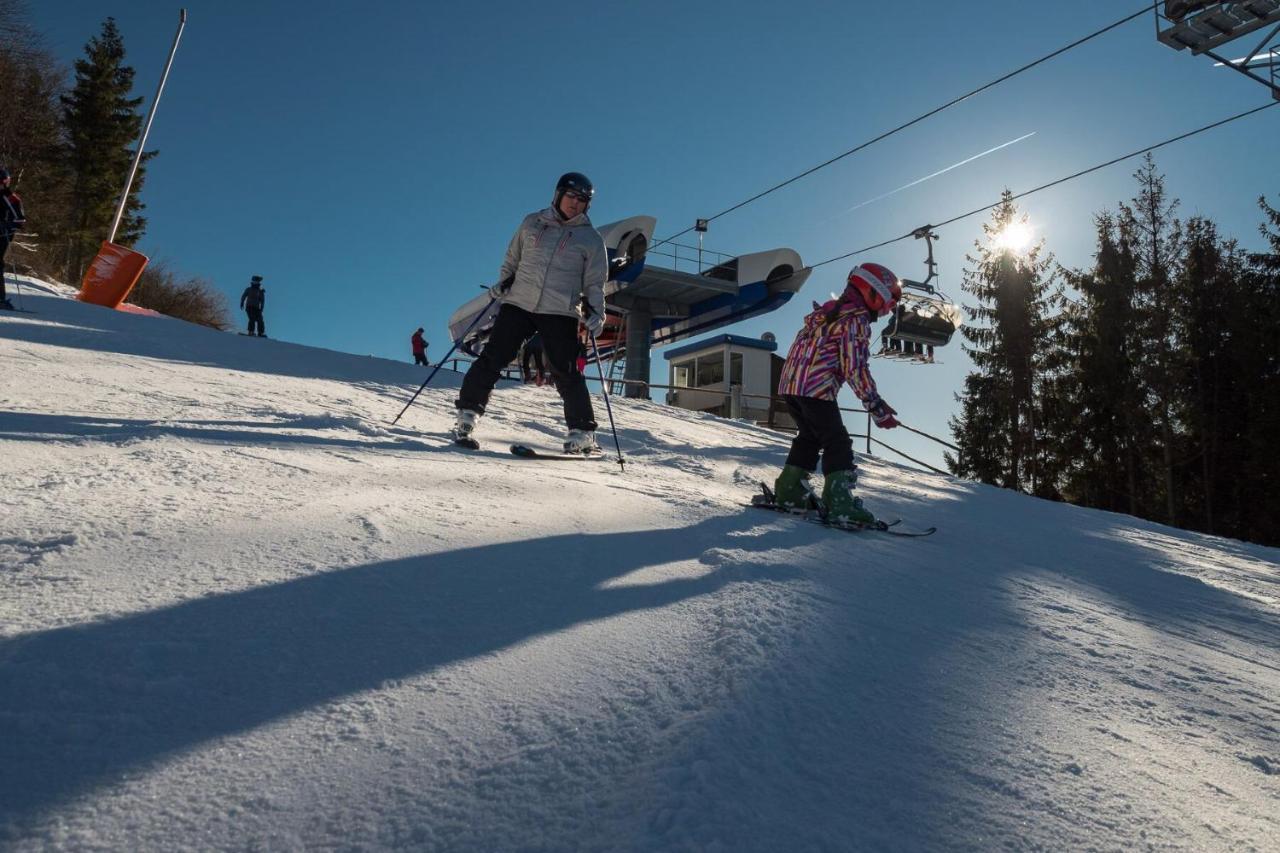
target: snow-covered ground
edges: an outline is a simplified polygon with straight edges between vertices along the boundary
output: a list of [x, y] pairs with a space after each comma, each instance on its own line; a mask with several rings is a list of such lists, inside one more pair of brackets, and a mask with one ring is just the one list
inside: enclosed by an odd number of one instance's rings
[[505, 453], [510, 441], [555, 447], [562, 429], [552, 389], [500, 388], [477, 433], [486, 449], [467, 454], [444, 441], [459, 377], [445, 371], [396, 427], [388, 424], [425, 374], [410, 365], [246, 337], [78, 304], [57, 288], [24, 279], [25, 313], [0, 313], [0, 848], [7, 850], [709, 850], [1274, 849], [1280, 843], [1280, 551], [1033, 499], [866, 458], [860, 492], [880, 515], [940, 529], [926, 540], [837, 532], [741, 506], [782, 461], [787, 440], [766, 430], [644, 402], [613, 400], [627, 470], [608, 461], [528, 462]]

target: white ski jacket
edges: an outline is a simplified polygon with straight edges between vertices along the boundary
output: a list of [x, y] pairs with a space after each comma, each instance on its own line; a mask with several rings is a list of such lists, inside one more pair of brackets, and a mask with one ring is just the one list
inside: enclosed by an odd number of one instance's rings
[[602, 236], [594, 228], [585, 212], [567, 221], [561, 221], [553, 209], [549, 207], [525, 217], [509, 244], [499, 275], [499, 282], [514, 278], [502, 301], [537, 314], [579, 316], [578, 307], [584, 295], [592, 311], [603, 317], [604, 308], [603, 289], [608, 270], [607, 252]]

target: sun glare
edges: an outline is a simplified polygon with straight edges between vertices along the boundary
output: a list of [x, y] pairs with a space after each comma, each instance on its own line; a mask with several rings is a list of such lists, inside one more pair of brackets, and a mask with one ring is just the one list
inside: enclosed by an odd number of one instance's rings
[[1020, 253], [1024, 251], [1030, 246], [1034, 236], [1034, 230], [1027, 222], [1012, 222], [1005, 226], [993, 239], [994, 246], [999, 250]]

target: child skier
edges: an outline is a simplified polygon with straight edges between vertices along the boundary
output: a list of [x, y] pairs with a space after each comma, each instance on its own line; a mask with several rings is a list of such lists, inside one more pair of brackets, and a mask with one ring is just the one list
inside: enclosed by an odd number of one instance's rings
[[788, 354], [781, 373], [778, 390], [799, 427], [783, 470], [774, 485], [777, 506], [798, 512], [809, 508], [807, 482], [822, 457], [824, 481], [822, 500], [830, 523], [874, 524], [875, 518], [852, 493], [857, 480], [851, 440], [838, 409], [837, 394], [846, 381], [882, 430], [897, 427], [896, 411], [881, 399], [869, 370], [870, 328], [875, 319], [889, 315], [901, 297], [901, 286], [896, 276], [881, 264], [865, 263], [851, 270], [843, 295], [818, 307], [808, 315]]

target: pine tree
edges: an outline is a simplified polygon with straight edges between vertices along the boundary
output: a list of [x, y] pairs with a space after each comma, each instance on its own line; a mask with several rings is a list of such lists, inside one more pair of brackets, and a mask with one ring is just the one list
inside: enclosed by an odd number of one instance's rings
[[[100, 34], [89, 41], [85, 49], [86, 58], [75, 62], [75, 84], [70, 93], [62, 97], [63, 122], [67, 137], [65, 164], [71, 179], [71, 193], [75, 214], [64, 226], [68, 250], [68, 277], [77, 280], [107, 234], [134, 155], [131, 146], [139, 136], [143, 119], [136, 111], [143, 98], [130, 98], [135, 70], [124, 64], [125, 52], [123, 40], [113, 18], [107, 18]], [[144, 207], [138, 196], [144, 182], [145, 168], [140, 164], [115, 241], [131, 247], [145, 231], [146, 220], [139, 214]], [[146, 152], [143, 164], [156, 153]]]
[[1065, 488], [1066, 499], [1089, 506], [1137, 515], [1145, 514], [1141, 496], [1146, 493], [1147, 470], [1141, 448], [1153, 441], [1141, 403], [1143, 396], [1135, 355], [1142, 349], [1137, 303], [1136, 260], [1131, 243], [1123, 239], [1114, 217], [1104, 212], [1095, 218], [1097, 245], [1093, 270], [1066, 272], [1066, 279], [1079, 296], [1063, 313], [1065, 348], [1069, 353], [1064, 391], [1065, 403], [1075, 414], [1077, 430], [1065, 437], [1060, 450], [1070, 458], [1064, 465], [1069, 472]]
[[42, 234], [50, 223], [62, 220], [68, 207], [59, 160], [62, 137], [57, 95], [63, 86], [64, 73], [46, 47], [42, 38], [28, 23], [25, 4], [14, 0], [0, 0], [0, 97], [4, 118], [0, 122], [0, 162], [14, 174], [13, 188], [24, 196], [31, 227], [7, 256], [9, 262], [20, 261], [39, 267], [43, 273], [56, 274], [53, 266], [40, 264], [45, 255], [24, 253], [22, 246], [42, 243], [47, 235]]
[[1222, 476], [1234, 479], [1235, 495], [1240, 517], [1237, 535], [1270, 545], [1280, 545], [1280, 508], [1275, 497], [1280, 487], [1280, 454], [1277, 450], [1277, 437], [1280, 433], [1280, 212], [1260, 197], [1258, 203], [1266, 221], [1258, 229], [1269, 244], [1269, 251], [1250, 254], [1246, 260], [1248, 266], [1232, 312], [1234, 351], [1241, 361], [1240, 370], [1243, 376], [1241, 411], [1225, 413], [1239, 419], [1241, 458]]
[[1174, 215], [1180, 201], [1168, 198], [1163, 176], [1158, 173], [1153, 157], [1148, 152], [1143, 164], [1133, 175], [1139, 184], [1139, 192], [1130, 205], [1121, 202], [1119, 224], [1121, 239], [1131, 248], [1136, 261], [1136, 302], [1141, 347], [1135, 355], [1141, 384], [1142, 398], [1135, 403], [1152, 415], [1158, 432], [1158, 442], [1148, 450], [1162, 474], [1159, 482], [1164, 510], [1162, 520], [1171, 525], [1178, 525], [1178, 505], [1176, 461], [1178, 425], [1176, 418], [1179, 390], [1184, 385], [1189, 367], [1185, 351], [1177, 341], [1174, 321], [1186, 296], [1175, 279], [1175, 272], [1183, 260], [1183, 225]]
[[1056, 489], [1043, 466], [1051, 448], [1043, 446], [1040, 423], [1044, 420], [1054, 318], [1049, 315], [1057, 296], [1050, 291], [1054, 276], [1046, 276], [1053, 258], [1040, 256], [1044, 245], [1038, 243], [1022, 255], [997, 245], [997, 237], [1016, 224], [1026, 228], [1026, 216], [1020, 216], [1007, 189], [991, 220], [983, 226], [986, 241], [976, 242], [977, 256], [966, 256], [975, 269], [966, 269], [963, 289], [978, 298], [978, 306], [964, 308], [970, 321], [961, 332], [970, 345], [964, 347], [978, 370], [967, 377], [959, 416], [950, 422], [960, 451], [946, 460], [953, 473], [1010, 488], [1045, 494], [1056, 494]]

